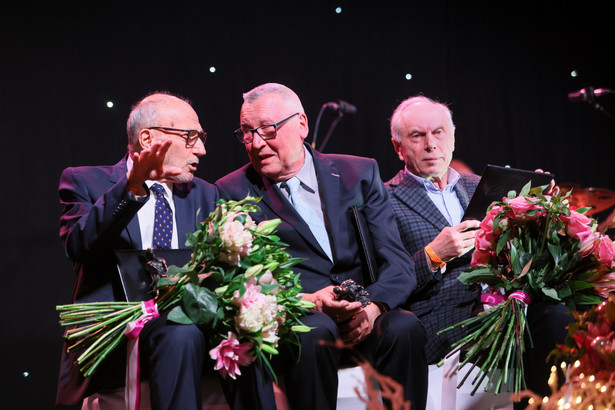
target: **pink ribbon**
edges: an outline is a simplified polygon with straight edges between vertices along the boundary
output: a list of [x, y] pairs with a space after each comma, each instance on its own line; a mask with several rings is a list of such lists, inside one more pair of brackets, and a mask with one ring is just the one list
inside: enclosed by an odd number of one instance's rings
[[492, 306], [496, 305], [505, 301], [505, 300], [504, 296], [497, 294], [481, 294], [481, 302], [488, 305]]
[[140, 376], [139, 339], [139, 335], [145, 324], [149, 321], [159, 316], [155, 301], [152, 299], [147, 301], [141, 302], [142, 315], [134, 321], [128, 323], [124, 332], [128, 339], [127, 354], [126, 380], [125, 395], [126, 408], [130, 410], [138, 410], [140, 406]]
[[490, 306], [494, 306], [503, 302], [507, 299], [513, 298], [519, 300], [523, 302], [528, 306], [531, 301], [530, 296], [526, 293], [522, 291], [515, 291], [506, 298], [502, 295], [496, 294], [481, 294], [481, 302]]
[[529, 305], [531, 301], [531, 300], [530, 296], [526, 293], [522, 291], [515, 291], [509, 295], [509, 298], [514, 298], [519, 300], [523, 302], [527, 305]]

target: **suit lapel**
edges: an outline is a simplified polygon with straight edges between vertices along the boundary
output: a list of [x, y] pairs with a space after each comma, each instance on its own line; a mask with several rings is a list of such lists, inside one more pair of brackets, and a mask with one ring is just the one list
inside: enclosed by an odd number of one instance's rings
[[[336, 249], [338, 249], [338, 245], [335, 241], [336, 237], [332, 234], [340, 232], [339, 225], [346, 215], [341, 215], [342, 209], [340, 198], [340, 177], [339, 172], [328, 159], [311, 149], [314, 165], [319, 186], [320, 196], [324, 206], [324, 217], [331, 244], [331, 249], [335, 260]], [[347, 246], [347, 244], [339, 244], [341, 246]]]
[[403, 171], [402, 171], [394, 178], [399, 181], [398, 185], [394, 188], [393, 193], [398, 199], [412, 209], [439, 230], [450, 225], [446, 219], [441, 213], [438, 208], [434, 206], [425, 189], [419, 182]]
[[[133, 244], [135, 249], [142, 249], [142, 244], [141, 237], [140, 226], [138, 222], [138, 218], [136, 214], [128, 224], [125, 231], [129, 241]], [[118, 181], [125, 177], [127, 172], [127, 158], [126, 156], [113, 167], [111, 176], [110, 181], [111, 186], [115, 185]]]
[[[173, 198], [175, 210], [175, 219], [177, 224], [178, 244], [178, 248], [184, 248], [186, 235], [193, 232], [197, 229], [197, 221], [198, 221], [196, 212], [193, 212], [193, 208], [191, 203], [188, 199], [188, 194], [192, 184], [174, 184], [173, 193]], [[207, 215], [201, 215], [206, 219]]]
[[[260, 205], [268, 208], [278, 217], [284, 221], [290, 226], [319, 252], [326, 258], [328, 258], [307, 224], [300, 216], [285, 196], [276, 185], [266, 178], [260, 175], [251, 166], [248, 172], [248, 178], [252, 181], [250, 194], [256, 197], [262, 197]], [[314, 160], [316, 172], [322, 199], [324, 197], [326, 210], [339, 208], [339, 177], [332, 176], [330, 172], [330, 167], [316, 159], [316, 153], [311, 150]], [[331, 218], [325, 210], [325, 224], [332, 230], [331, 220], [337, 222], [338, 218]], [[326, 189], [326, 194], [322, 194], [324, 189]], [[337, 207], [334, 205], [338, 203]]]
[[454, 189], [464, 211], [467, 209], [469, 202], [470, 199], [468, 195], [468, 190], [465, 183], [466, 180], [461, 176], [458, 182], [455, 186]]
[[256, 173], [253, 168], [250, 168], [251, 178], [253, 183], [251, 189], [250, 195], [257, 197], [263, 197], [259, 205], [266, 207], [278, 217], [292, 227], [307, 241], [319, 247], [317, 241], [313, 235], [309, 227], [296, 211], [292, 205], [276, 185], [264, 177]]

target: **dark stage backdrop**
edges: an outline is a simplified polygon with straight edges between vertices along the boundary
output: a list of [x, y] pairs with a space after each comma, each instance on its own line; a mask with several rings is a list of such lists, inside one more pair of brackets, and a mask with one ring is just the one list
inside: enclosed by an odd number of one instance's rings
[[[379, 163], [383, 180], [389, 180], [401, 166], [389, 141], [388, 121], [394, 107], [403, 99], [418, 92], [451, 104], [457, 128], [455, 156], [465, 161], [479, 174], [487, 163], [528, 169], [543, 168], [556, 174], [558, 182], [615, 189], [612, 168], [615, 134], [615, 122], [585, 102], [568, 102], [567, 93], [589, 86], [615, 89], [611, 11], [594, 1], [560, 2], [386, 1], [226, 1], [170, 2], [56, 1], [15, 3], [0, 12], [0, 125], [3, 184], [2, 195], [2, 317], [0, 393], [2, 409], [52, 409], [63, 332], [58, 325], [55, 305], [69, 302], [73, 279], [72, 268], [59, 243], [57, 183], [62, 170], [68, 166], [116, 163], [125, 152], [125, 122], [131, 105], [150, 91], [167, 90], [191, 99], [209, 136], [206, 155], [197, 175], [212, 182], [248, 161], [242, 146], [234, 140], [232, 132], [237, 126], [242, 93], [263, 82], [280, 82], [293, 88], [302, 99], [313, 130], [321, 104], [340, 98], [357, 106], [357, 114], [343, 116], [324, 151], [375, 157]], [[609, 94], [598, 99], [608, 113], [615, 115], [615, 97]], [[333, 118], [327, 112], [322, 119], [318, 137], [322, 138]]]

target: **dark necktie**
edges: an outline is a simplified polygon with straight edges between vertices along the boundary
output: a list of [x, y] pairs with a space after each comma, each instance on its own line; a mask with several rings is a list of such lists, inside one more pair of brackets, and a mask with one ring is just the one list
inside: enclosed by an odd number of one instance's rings
[[172, 235], [173, 231], [173, 217], [171, 208], [164, 195], [164, 187], [156, 182], [150, 188], [156, 197], [155, 210], [155, 217], [153, 235], [153, 245], [154, 249], [160, 249], [171, 248]]

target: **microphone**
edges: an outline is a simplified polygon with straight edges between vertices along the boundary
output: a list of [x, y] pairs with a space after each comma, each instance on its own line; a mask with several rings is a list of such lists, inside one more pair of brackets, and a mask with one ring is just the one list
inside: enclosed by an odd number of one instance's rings
[[337, 101], [325, 103], [323, 107], [327, 107], [332, 108], [335, 113], [344, 114], [355, 114], [357, 110], [356, 106], [353, 105], [345, 101], [341, 100], [337, 100]]
[[587, 102], [594, 103], [595, 97], [599, 97], [605, 94], [614, 93], [612, 90], [601, 88], [595, 89], [591, 87], [583, 88], [575, 92], [568, 93], [568, 97], [569, 101], [574, 102]]

